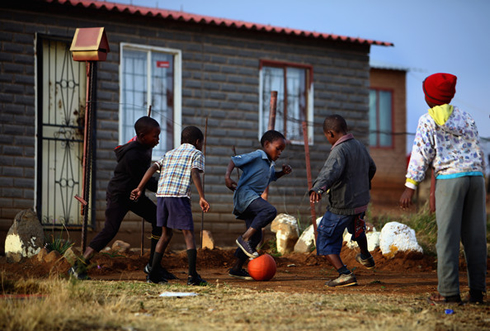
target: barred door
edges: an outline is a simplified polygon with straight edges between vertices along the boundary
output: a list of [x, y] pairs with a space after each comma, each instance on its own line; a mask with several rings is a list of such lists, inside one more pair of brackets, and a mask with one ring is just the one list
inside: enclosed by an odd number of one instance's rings
[[37, 211], [43, 225], [78, 227], [83, 224], [80, 203], [73, 197], [77, 194], [81, 194], [83, 179], [83, 169], [82, 164], [85, 106], [86, 100], [86, 66], [84, 62], [73, 62], [69, 48], [69, 41], [52, 40], [40, 37], [38, 41], [38, 60], [37, 64], [38, 74], [38, 143], [36, 156], [37, 164]]

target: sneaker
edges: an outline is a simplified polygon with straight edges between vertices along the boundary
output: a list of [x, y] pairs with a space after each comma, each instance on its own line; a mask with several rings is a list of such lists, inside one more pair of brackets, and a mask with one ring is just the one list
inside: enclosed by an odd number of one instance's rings
[[249, 242], [244, 240], [242, 237], [243, 236], [241, 236], [236, 239], [237, 246], [238, 245], [246, 255], [252, 259], [253, 259], [259, 256], [258, 252], [257, 252], [251, 247]]
[[87, 273], [86, 270], [86, 268], [82, 268], [76, 264], [75, 265], [71, 267], [68, 271], [68, 273], [70, 276], [79, 280], [90, 280], [90, 278]]
[[229, 276], [231, 276], [239, 279], [248, 280], [254, 280], [246, 270], [242, 269], [238, 271], [234, 271], [233, 269], [229, 269], [228, 272]]
[[164, 277], [159, 277], [154, 279], [150, 279], [150, 275], [147, 275], [146, 278], [147, 283], [160, 284], [166, 284], [168, 283], [167, 279], [163, 278]]
[[342, 287], [353, 286], [357, 285], [357, 281], [355, 276], [352, 272], [349, 274], [342, 274], [337, 278], [333, 280], [327, 282], [324, 284], [330, 287]]
[[208, 285], [208, 284], [205, 280], [201, 278], [199, 274], [196, 273], [194, 276], [189, 275], [188, 278], [187, 285], [204, 286]]
[[366, 259], [362, 259], [360, 252], [359, 254], [357, 254], [355, 258], [357, 262], [361, 264], [367, 268], [368, 269], [372, 269], [375, 267], [375, 263], [374, 259], [372, 255], [368, 258]]
[[[160, 269], [159, 275], [161, 276], [167, 280], [171, 280], [178, 279], [176, 276], [164, 268], [162, 266]], [[144, 271], [147, 275], [149, 275], [152, 269], [152, 268], [149, 263], [145, 266]]]

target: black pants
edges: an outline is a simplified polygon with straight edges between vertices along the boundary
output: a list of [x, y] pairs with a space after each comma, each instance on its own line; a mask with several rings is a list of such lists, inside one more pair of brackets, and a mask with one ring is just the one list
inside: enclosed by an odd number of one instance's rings
[[156, 226], [156, 206], [147, 196], [141, 196], [137, 202], [120, 196], [114, 197], [107, 195], [107, 205], [105, 213], [105, 222], [104, 227], [92, 240], [89, 245], [91, 248], [98, 252], [101, 250], [115, 237], [126, 214], [130, 211], [143, 218], [152, 225], [152, 235], [160, 237], [162, 233], [162, 228]]
[[[277, 215], [277, 209], [273, 206], [267, 201], [261, 198], [257, 198], [248, 206], [244, 213], [237, 218], [245, 221], [246, 227], [247, 229], [251, 227], [257, 230], [254, 235], [250, 239], [250, 244], [254, 249], [258, 246], [262, 239], [262, 229], [272, 222]], [[247, 260], [248, 256], [243, 252], [241, 248], [237, 248], [234, 254], [237, 258], [243, 261]]]

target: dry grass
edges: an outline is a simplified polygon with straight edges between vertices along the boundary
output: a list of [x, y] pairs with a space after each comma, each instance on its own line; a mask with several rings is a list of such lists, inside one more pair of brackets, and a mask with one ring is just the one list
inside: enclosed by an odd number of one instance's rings
[[[206, 287], [190, 287], [179, 285], [164, 286], [137, 282], [111, 281], [88, 281], [84, 282], [60, 279], [38, 280], [33, 279], [13, 281], [2, 272], [1, 276], [2, 294], [45, 294], [41, 298], [36, 296], [26, 299], [0, 298], [0, 329], [22, 331], [43, 330], [252, 330], [321, 330], [328, 328], [359, 330], [451, 330], [490, 329], [490, 305], [453, 307], [455, 314], [445, 315], [445, 307], [429, 307], [421, 296], [351, 295], [340, 294], [327, 290], [323, 294], [271, 292], [260, 292], [222, 284], [216, 284]], [[179, 292], [197, 292], [197, 297], [163, 298], [158, 295], [164, 291]]]

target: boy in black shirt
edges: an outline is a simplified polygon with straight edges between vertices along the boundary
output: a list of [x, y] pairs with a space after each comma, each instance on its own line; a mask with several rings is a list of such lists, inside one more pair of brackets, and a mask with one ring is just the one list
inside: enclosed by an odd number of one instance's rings
[[[134, 140], [115, 149], [117, 161], [113, 176], [108, 185], [106, 194], [107, 204], [105, 214], [106, 218], [104, 227], [92, 240], [80, 260], [69, 270], [69, 275], [82, 280], [89, 279], [86, 271], [90, 260], [95, 254], [101, 250], [115, 237], [126, 214], [129, 210], [152, 224], [151, 249], [149, 263], [145, 268], [145, 272], [149, 274], [156, 244], [162, 233], [162, 228], [156, 225], [156, 205], [143, 193], [138, 201], [130, 200], [131, 190], [137, 186], [151, 163], [151, 150], [159, 143], [160, 127], [157, 121], [145, 115], [135, 123], [136, 136]], [[151, 178], [145, 187], [151, 191], [156, 192], [157, 186], [157, 179]], [[165, 279], [176, 278], [162, 268], [162, 272], [166, 272]]]

